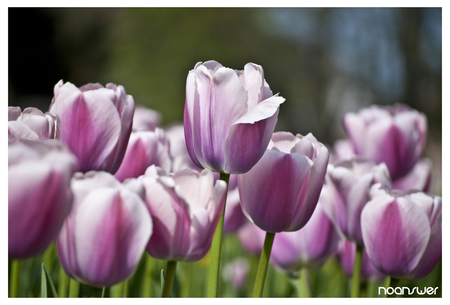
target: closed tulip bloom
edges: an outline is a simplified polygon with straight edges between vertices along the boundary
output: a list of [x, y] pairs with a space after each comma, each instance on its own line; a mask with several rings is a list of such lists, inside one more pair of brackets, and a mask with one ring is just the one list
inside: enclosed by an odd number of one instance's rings
[[391, 188], [391, 184], [389, 174], [385, 164], [376, 165], [372, 160], [357, 157], [340, 162], [335, 165], [329, 164], [324, 187], [320, 203], [327, 214], [340, 232], [348, 239], [355, 242], [360, 245], [363, 245], [361, 230], [361, 211], [370, 199], [370, 190], [371, 186], [377, 183], [381, 183], [384, 187]]
[[17, 139], [37, 140], [58, 139], [60, 131], [60, 121], [57, 115], [49, 113], [44, 113], [38, 109], [33, 107], [25, 108], [23, 112], [22, 112], [20, 107], [10, 107], [8, 109], [8, 132], [9, 138], [16, 140]]
[[141, 258], [152, 232], [152, 221], [144, 202], [145, 191], [142, 185], [135, 179], [130, 179], [123, 185], [108, 172], [91, 172], [84, 174], [78, 173], [74, 176], [71, 186], [74, 196], [74, 206], [57, 239], [57, 247], [60, 260], [65, 272], [71, 277], [82, 283], [98, 287], [108, 287], [123, 281], [133, 274]]
[[65, 85], [62, 80], [55, 85], [53, 98], [49, 112], [59, 115], [61, 122], [60, 140], [68, 146], [78, 159], [81, 173], [92, 170], [107, 171], [114, 174], [118, 169], [123, 159], [130, 135], [135, 105], [131, 95], [127, 95], [123, 86], [119, 86], [109, 83], [106, 88], [99, 84], [88, 84], [78, 88], [68, 81]]
[[399, 104], [392, 106], [373, 106], [364, 109], [356, 113], [349, 113], [345, 115], [343, 121], [344, 127], [354, 148], [356, 154], [373, 159], [377, 164], [383, 162], [387, 165], [393, 181], [407, 174], [413, 167], [419, 158], [425, 144], [427, 129], [427, 121], [425, 115], [414, 110], [405, 105]]
[[301, 267], [314, 268], [320, 268], [330, 256], [336, 252], [340, 239], [341, 239], [328, 217], [323, 211], [320, 205], [317, 205], [316, 209], [307, 224], [300, 230], [292, 232], [281, 232], [275, 235], [272, 252], [271, 251], [270, 261], [274, 266], [286, 272], [295, 274], [299, 271]]
[[190, 157], [197, 166], [219, 172], [234, 174], [245, 173], [257, 163], [264, 153], [274, 130], [277, 120], [279, 106], [286, 99], [273, 94], [264, 78], [263, 67], [252, 63], [246, 64], [243, 71], [237, 71], [224, 67], [216, 61], [209, 61], [204, 63], [199, 62], [188, 74], [186, 85], [186, 97], [184, 113], [184, 123], [187, 147]]
[[128, 178], [137, 178], [145, 173], [146, 169], [151, 165], [155, 165], [160, 167], [167, 171], [171, 170], [172, 161], [169, 152], [169, 140], [162, 129], [156, 128], [155, 131], [137, 131], [131, 133], [126, 152], [123, 160], [115, 176], [119, 181], [123, 181]]
[[72, 206], [72, 194], [70, 188], [70, 180], [77, 167], [76, 159], [65, 146], [54, 140], [38, 141], [20, 140], [22, 141], [8, 145], [8, 254], [10, 259], [21, 259], [34, 256], [44, 251], [58, 234]]
[[442, 253], [442, 198], [437, 196], [430, 196], [420, 192], [386, 191], [376, 184], [371, 191], [372, 199], [363, 210], [361, 215], [362, 231], [366, 251], [374, 266], [382, 272], [394, 278], [404, 278], [412, 280], [418, 280], [429, 274], [441, 257]]
[[303, 227], [309, 220], [317, 204], [324, 181], [329, 157], [327, 148], [322, 144], [311, 134], [304, 136], [296, 135], [286, 132], [278, 132], [273, 135], [267, 151], [258, 163], [248, 172], [237, 177], [242, 209], [245, 215], [259, 227], [267, 232], [296, 231]]
[[132, 129], [134, 131], [154, 131], [158, 127], [160, 127], [162, 118], [160, 113], [155, 110], [151, 109], [145, 107], [140, 105], [136, 105], [134, 114], [133, 118]]
[[[354, 263], [356, 252], [357, 244], [344, 238], [340, 242], [338, 252], [338, 257], [340, 261], [343, 270], [347, 276], [351, 278], [353, 275]], [[387, 276], [376, 269], [370, 260], [364, 248], [363, 249], [362, 255], [361, 270], [361, 280], [366, 281], [370, 281], [375, 282], [383, 280]]]
[[147, 251], [152, 257], [165, 260], [184, 261], [192, 262], [200, 260], [210, 248], [215, 230], [225, 203], [226, 182], [219, 180], [215, 181], [212, 171], [204, 170], [200, 173], [191, 169], [185, 169], [169, 175], [161, 168], [152, 165], [140, 179], [146, 190], [146, 204], [154, 222], [154, 232], [147, 246]]

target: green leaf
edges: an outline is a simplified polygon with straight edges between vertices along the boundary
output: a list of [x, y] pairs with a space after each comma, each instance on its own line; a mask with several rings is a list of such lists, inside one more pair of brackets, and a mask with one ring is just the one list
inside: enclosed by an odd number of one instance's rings
[[49, 273], [47, 269], [43, 263], [42, 265], [45, 271], [47, 277], [50, 284], [51, 289], [54, 297], [58, 297], [58, 295], [56, 291], [55, 286]]
[[44, 267], [44, 263], [42, 263], [41, 268], [41, 297], [43, 298], [47, 298], [47, 287], [46, 276]]
[[161, 278], [160, 276], [161, 284], [161, 291], [163, 291], [164, 285], [165, 283], [164, 270], [165, 269], [161, 269]]

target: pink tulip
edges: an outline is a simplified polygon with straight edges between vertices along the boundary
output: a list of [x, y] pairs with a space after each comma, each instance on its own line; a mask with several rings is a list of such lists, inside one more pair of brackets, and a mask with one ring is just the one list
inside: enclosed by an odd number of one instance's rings
[[74, 196], [74, 205], [72, 211], [66, 220], [57, 240], [58, 253], [62, 266], [68, 275], [80, 282], [99, 287], [108, 287], [123, 281], [133, 274], [141, 258], [152, 232], [152, 221], [144, 203], [145, 191], [142, 185], [136, 179], [130, 179], [123, 185], [110, 174], [106, 172], [92, 172], [84, 174], [77, 173], [72, 180], [71, 186]]
[[237, 177], [242, 209], [245, 215], [260, 228], [268, 232], [295, 231], [303, 227], [309, 220], [317, 204], [324, 181], [329, 157], [327, 148], [315, 139], [311, 133], [306, 136], [296, 135], [286, 132], [278, 132], [273, 134], [272, 140], [266, 152], [259, 162], [248, 172]]
[[442, 198], [437, 196], [430, 196], [420, 192], [410, 192], [394, 191], [390, 192], [381, 188], [380, 185], [374, 185], [371, 190], [372, 200], [368, 202], [361, 214], [362, 234], [367, 253], [375, 267], [384, 273], [394, 278], [404, 278], [412, 280], [421, 279], [430, 273], [442, 255]]
[[133, 118], [132, 129], [134, 131], [154, 131], [158, 127], [160, 127], [161, 123], [161, 114], [155, 110], [144, 107], [145, 106], [136, 105], [134, 114]]
[[131, 133], [126, 152], [123, 160], [115, 176], [119, 181], [123, 181], [128, 178], [137, 178], [145, 173], [146, 169], [151, 165], [155, 165], [160, 167], [167, 171], [171, 170], [172, 161], [169, 152], [169, 140], [162, 129], [156, 128], [155, 131], [136, 131]]
[[427, 129], [427, 121], [425, 115], [414, 110], [405, 105], [397, 104], [393, 106], [372, 106], [362, 110], [357, 113], [349, 113], [344, 116], [343, 123], [356, 154], [373, 159], [377, 164], [383, 162], [387, 165], [393, 181], [407, 174], [413, 167], [419, 158], [425, 144]]
[[223, 275], [223, 279], [232, 283], [233, 286], [237, 291], [246, 287], [248, 274], [250, 268], [249, 264], [247, 260], [243, 258], [237, 258], [230, 262], [224, 266]]
[[33, 107], [25, 108], [23, 112], [21, 111], [20, 107], [10, 107], [8, 109], [8, 135], [13, 140], [20, 139], [35, 140], [58, 139], [60, 131], [60, 121], [57, 115], [49, 113], [44, 113], [38, 109]]
[[237, 71], [224, 67], [216, 61], [209, 61], [204, 63], [198, 62], [188, 75], [186, 85], [186, 97], [184, 115], [185, 134], [188, 152], [193, 161], [197, 166], [219, 172], [234, 174], [245, 173], [257, 163], [264, 153], [274, 130], [277, 120], [279, 105], [284, 102], [284, 98], [273, 94], [264, 78], [263, 70], [261, 66], [251, 63], [246, 64], [243, 71]]
[[8, 148], [8, 254], [10, 259], [21, 259], [34, 256], [44, 251], [58, 234], [64, 221], [72, 208], [72, 194], [70, 188], [70, 180], [77, 167], [77, 160], [66, 147], [54, 140], [38, 141], [31, 141], [23, 139], [19, 142], [10, 144]]
[[219, 180], [215, 181], [211, 171], [205, 169], [200, 173], [191, 169], [185, 169], [173, 174], [168, 174], [162, 169], [153, 165], [139, 179], [143, 184], [146, 190], [146, 205], [153, 219], [154, 227], [154, 232], [147, 246], [148, 253], [155, 258], [167, 260], [194, 261], [200, 260], [207, 252], [211, 245], [214, 233], [225, 203], [226, 182]]
[[406, 175], [394, 181], [393, 182], [393, 188], [406, 191], [411, 190], [416, 190], [426, 192], [430, 189], [431, 181], [431, 161], [428, 159], [420, 159], [414, 166]]
[[[338, 256], [343, 270], [347, 276], [351, 278], [353, 275], [354, 261], [357, 247], [356, 243], [350, 241], [344, 238], [340, 242], [338, 252]], [[375, 282], [382, 281], [386, 276], [386, 275], [377, 270], [372, 263], [369, 258], [364, 248], [363, 249], [362, 259], [361, 266], [361, 280], [366, 281], [370, 281]]]
[[276, 233], [270, 258], [270, 262], [276, 267], [286, 272], [293, 273], [297, 273], [302, 267], [313, 268], [320, 268], [330, 256], [336, 252], [340, 239], [340, 237], [328, 217], [323, 211], [319, 203], [308, 222], [302, 229], [292, 232], [282, 232]]
[[81, 173], [93, 170], [102, 170], [115, 173], [121, 164], [130, 136], [134, 111], [134, 101], [131, 95], [127, 95], [122, 85], [107, 84], [105, 89], [101, 84], [88, 84], [79, 88], [68, 82], [64, 84], [62, 80], [55, 85], [53, 98], [49, 112], [58, 115], [61, 120], [61, 127], [60, 140], [68, 146], [78, 159]]
[[373, 161], [359, 157], [355, 157], [338, 163], [334, 165], [330, 164], [327, 169], [327, 173], [320, 203], [325, 211], [337, 228], [346, 238], [359, 244], [363, 245], [361, 230], [361, 223], [360, 218], [362, 209], [370, 199], [369, 194], [371, 186], [377, 183], [381, 183], [384, 187], [391, 188], [391, 183], [387, 167], [383, 164], [376, 165]]

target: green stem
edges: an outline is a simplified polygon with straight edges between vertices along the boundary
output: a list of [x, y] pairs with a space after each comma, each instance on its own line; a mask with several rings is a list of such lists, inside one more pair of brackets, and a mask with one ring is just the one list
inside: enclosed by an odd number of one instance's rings
[[310, 298], [311, 296], [311, 291], [309, 281], [308, 272], [307, 268], [302, 268], [300, 271], [300, 273], [298, 281], [299, 286], [298, 287], [298, 297], [303, 298]]
[[12, 260], [11, 263], [11, 270], [10, 289], [10, 297], [19, 297], [20, 276], [20, 272], [21, 262], [18, 260]]
[[171, 295], [171, 291], [175, 274], [176, 267], [177, 263], [177, 261], [167, 261], [167, 268], [165, 277], [164, 286], [162, 292], [161, 297], [170, 297]]
[[[221, 252], [223, 231], [224, 217], [226, 205], [226, 197], [225, 199], [225, 203], [214, 235], [211, 247], [211, 258], [209, 272], [209, 277], [208, 286], [207, 297], [218, 297], [218, 287], [220, 267]], [[224, 173], [220, 173], [220, 180], [227, 182], [227, 187], [226, 194], [228, 190], [229, 174]]]
[[80, 283], [73, 279], [70, 279], [69, 297], [72, 298], [77, 298], [79, 295]]
[[59, 297], [67, 297], [68, 293], [68, 288], [70, 279], [65, 272], [62, 266], [60, 268], [59, 274], [58, 293]]
[[124, 282], [121, 282], [115, 285], [111, 286], [110, 291], [111, 297], [118, 298], [124, 297], [123, 296], [123, 290]]
[[362, 253], [363, 249], [361, 245], [357, 245], [357, 247], [355, 255], [353, 273], [352, 280], [352, 284], [351, 297], [354, 298], [359, 297], [360, 287], [360, 279], [362, 260]]
[[181, 285], [181, 294], [180, 292], [181, 297], [185, 297], [185, 298], [189, 297], [190, 284], [191, 278], [191, 271], [192, 263], [186, 262], [184, 264], [184, 277], [183, 281]]
[[145, 261], [145, 271], [143, 281], [142, 293], [142, 297], [147, 297], [147, 298], [151, 297], [152, 283], [153, 260], [149, 253], [145, 253], [146, 256]]
[[[395, 289], [395, 288], [399, 286], [399, 285], [400, 280], [399, 279], [390, 277], [390, 284], [389, 286], [393, 288], [394, 291]], [[395, 298], [398, 296], [394, 293], [393, 293], [389, 295], [388, 293], [387, 297], [390, 298]]]
[[275, 235], [275, 233], [267, 232], [266, 233], [264, 244], [260, 259], [257, 273], [254, 286], [253, 297], [262, 297], [263, 290], [266, 276], [269, 262], [270, 255]]

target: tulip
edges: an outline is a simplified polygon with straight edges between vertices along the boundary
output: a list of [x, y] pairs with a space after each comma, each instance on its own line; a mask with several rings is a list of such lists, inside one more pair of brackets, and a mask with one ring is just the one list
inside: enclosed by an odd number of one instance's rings
[[343, 121], [344, 127], [354, 148], [356, 154], [373, 159], [377, 164], [384, 162], [387, 166], [392, 179], [395, 180], [407, 174], [413, 167], [419, 158], [425, 144], [427, 129], [427, 121], [425, 115], [414, 110], [405, 105], [398, 104], [393, 106], [372, 106], [362, 110], [357, 113], [349, 113], [345, 115]]
[[49, 112], [58, 115], [61, 120], [61, 127], [60, 140], [68, 146], [78, 159], [81, 173], [92, 170], [107, 171], [114, 174], [118, 169], [123, 159], [130, 135], [135, 105], [132, 96], [127, 95], [124, 88], [110, 83], [105, 88], [99, 84], [88, 84], [78, 88], [68, 81], [65, 85], [62, 80], [55, 85], [53, 98]]
[[23, 259], [37, 255], [44, 251], [57, 236], [72, 206], [72, 194], [70, 188], [70, 178], [77, 168], [77, 160], [64, 145], [54, 140], [38, 141], [20, 140], [22, 141], [8, 145], [8, 254], [10, 259]]
[[77, 173], [72, 180], [71, 186], [74, 197], [74, 205], [72, 211], [65, 222], [57, 240], [57, 247], [60, 260], [65, 272], [71, 277], [82, 283], [98, 287], [108, 287], [126, 280], [133, 274], [141, 258], [152, 232], [152, 221], [144, 203], [145, 191], [142, 185], [135, 179], [130, 179], [123, 185], [109, 173], [92, 171], [85, 174]]
[[230, 175], [228, 186], [228, 191], [227, 195], [225, 212], [224, 219], [224, 227], [223, 229], [224, 233], [231, 233], [236, 231], [243, 225], [248, 221], [242, 210], [240, 203], [239, 191], [237, 185], [237, 175]]
[[133, 118], [132, 129], [134, 131], [154, 131], [158, 127], [160, 127], [161, 123], [161, 114], [155, 110], [144, 107], [145, 106], [136, 105], [134, 114]]
[[263, 247], [265, 235], [265, 231], [264, 231], [258, 227], [253, 223], [248, 221], [238, 229], [236, 233], [241, 246], [248, 253], [252, 255], [259, 256], [261, 253]]
[[246, 286], [249, 269], [249, 264], [246, 259], [242, 258], [237, 258], [230, 262], [224, 266], [223, 279], [232, 283], [233, 287], [237, 290], [243, 289]]
[[394, 181], [393, 182], [393, 188], [395, 189], [407, 191], [410, 190], [416, 190], [424, 192], [428, 192], [430, 188], [431, 182], [431, 161], [428, 159], [420, 159], [415, 165], [405, 176]]
[[122, 162], [115, 176], [119, 181], [123, 181], [128, 178], [137, 178], [145, 173], [146, 169], [153, 164], [162, 168], [167, 171], [170, 171], [171, 167], [171, 158], [169, 152], [169, 140], [162, 129], [156, 128], [155, 131], [136, 131], [131, 133], [126, 152]]
[[353, 147], [351, 143], [348, 139], [341, 139], [334, 142], [332, 152], [330, 156], [330, 163], [336, 163], [343, 160], [352, 158], [355, 154]]
[[[355, 257], [357, 244], [344, 238], [340, 242], [337, 254], [344, 272], [349, 277], [353, 277], [354, 263]], [[361, 268], [361, 279], [364, 281], [370, 281], [375, 282], [382, 281], [386, 276], [386, 275], [377, 270], [372, 263], [369, 258], [364, 248], [363, 248]]]
[[139, 178], [146, 190], [146, 205], [153, 219], [154, 229], [153, 234], [146, 248], [148, 253], [155, 258], [171, 261], [185, 261], [190, 262], [200, 260], [207, 252], [211, 245], [214, 232], [225, 203], [226, 185], [224, 181], [218, 180], [214, 183], [213, 173], [208, 170], [204, 170], [200, 173], [190, 169], [185, 169], [169, 175], [161, 168], [152, 165], [147, 170], [145, 174]]
[[373, 161], [359, 157], [357, 157], [340, 162], [335, 165], [329, 164], [322, 196], [320, 203], [325, 211], [341, 234], [360, 245], [363, 245], [360, 216], [363, 208], [370, 199], [370, 190], [371, 186], [377, 183], [381, 183], [384, 187], [391, 188], [391, 184], [389, 174], [385, 164], [376, 165]]
[[371, 193], [372, 200], [368, 202], [361, 214], [362, 234], [368, 256], [376, 268], [385, 274], [398, 279], [403, 278], [411, 280], [418, 280], [429, 274], [441, 257], [442, 253], [442, 198], [438, 196], [430, 196], [420, 192], [386, 191], [379, 184], [372, 186]]
[[260, 228], [268, 232], [295, 231], [303, 227], [309, 220], [317, 204], [324, 181], [329, 156], [327, 148], [316, 140], [312, 133], [306, 136], [296, 135], [286, 132], [276, 132], [273, 136], [268, 149], [259, 162], [248, 172], [238, 176], [238, 185], [242, 209], [245, 215]]
[[231, 174], [245, 173], [257, 163], [264, 153], [274, 130], [277, 120], [279, 105], [284, 102], [284, 98], [273, 94], [264, 78], [263, 70], [261, 66], [251, 63], [246, 64], [243, 71], [237, 71], [224, 67], [216, 61], [209, 61], [204, 63], [197, 63], [188, 75], [186, 85], [186, 96], [184, 114], [185, 137], [189, 154], [195, 164], [200, 167], [209, 169], [213, 171]]
[[33, 107], [25, 108], [23, 112], [22, 112], [20, 107], [10, 107], [8, 109], [8, 134], [10, 139], [14, 141], [17, 139], [38, 140], [55, 139], [59, 139], [60, 127], [60, 121], [57, 115], [49, 113], [44, 113], [38, 109]]
[[318, 204], [308, 223], [300, 230], [292, 232], [279, 232], [275, 237], [270, 261], [276, 267], [288, 273], [296, 274], [302, 267], [311, 268], [320, 268], [330, 256], [336, 252], [340, 239], [340, 237], [328, 217], [324, 212], [319, 204]]

